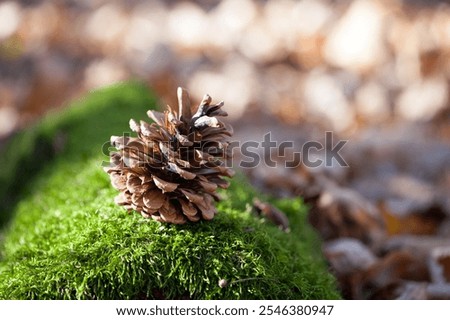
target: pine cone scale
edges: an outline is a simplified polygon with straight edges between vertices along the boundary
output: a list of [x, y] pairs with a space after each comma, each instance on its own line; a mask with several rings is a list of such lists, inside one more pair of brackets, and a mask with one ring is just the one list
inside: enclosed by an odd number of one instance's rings
[[176, 190], [179, 184], [168, 182], [155, 176], [153, 176], [153, 180], [155, 184], [163, 193], [168, 192], [172, 192]]
[[144, 193], [143, 197], [144, 205], [151, 210], [157, 210], [162, 207], [162, 206], [166, 200], [166, 198], [163, 193], [162, 193], [157, 190], [153, 189], [150, 189]]
[[177, 88], [177, 93], [179, 108], [179, 116], [180, 114], [182, 120], [189, 120], [191, 117], [191, 108], [190, 101], [188, 93], [185, 89], [181, 88]]
[[179, 199], [179, 201], [182, 207], [184, 213], [188, 218], [196, 216], [198, 212], [197, 208], [190, 202], [187, 200], [183, 199]]
[[218, 186], [217, 185], [217, 184], [207, 181], [199, 181], [199, 183], [203, 189], [205, 189], [208, 193], [212, 193], [216, 191]]
[[202, 203], [204, 200], [203, 196], [199, 195], [184, 189], [180, 189], [180, 190], [187, 199], [190, 202], [197, 205], [200, 203]]
[[164, 123], [164, 113], [158, 112], [159, 111], [149, 110], [147, 112], [148, 117], [154, 121], [155, 123], [159, 125], [163, 125]]
[[196, 176], [196, 174], [182, 169], [174, 163], [169, 163], [168, 166], [168, 170], [169, 170], [177, 174], [183, 178], [183, 179], [190, 180], [194, 179]]

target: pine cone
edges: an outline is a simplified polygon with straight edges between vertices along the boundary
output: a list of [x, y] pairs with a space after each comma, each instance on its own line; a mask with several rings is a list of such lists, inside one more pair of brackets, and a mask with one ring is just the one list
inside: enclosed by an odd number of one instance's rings
[[217, 187], [226, 188], [230, 185], [223, 177], [232, 177], [234, 172], [226, 166], [224, 160], [231, 158], [231, 149], [229, 151], [227, 137], [232, 136], [232, 128], [219, 120], [217, 116], [228, 116], [221, 108], [224, 103], [211, 104], [211, 97], [206, 94], [198, 107], [191, 110], [188, 93], [184, 88], [177, 88], [179, 111], [175, 112], [168, 106], [164, 113], [149, 110], [147, 114], [155, 123], [149, 124], [143, 121], [139, 123], [132, 119], [130, 121], [130, 129], [137, 133], [137, 137], [120, 136], [111, 136], [111, 144], [118, 150], [110, 154], [111, 164], [103, 169], [110, 175], [112, 185], [121, 192], [115, 199], [116, 204], [124, 206], [128, 210], [135, 210], [141, 213], [144, 217], [175, 224], [182, 224], [188, 221], [211, 220], [217, 212], [213, 201], [221, 200], [216, 192]]

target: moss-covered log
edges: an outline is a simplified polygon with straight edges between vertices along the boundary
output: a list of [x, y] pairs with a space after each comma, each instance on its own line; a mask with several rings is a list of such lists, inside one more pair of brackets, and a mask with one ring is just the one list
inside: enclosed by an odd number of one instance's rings
[[[334, 280], [328, 272], [320, 253], [320, 245], [314, 232], [306, 222], [306, 208], [299, 199], [274, 202], [288, 214], [292, 231], [288, 234], [251, 213], [250, 204], [255, 192], [241, 176], [235, 179], [229, 189], [222, 192], [223, 200], [218, 206], [219, 213], [215, 220], [179, 226], [164, 224], [144, 218], [137, 214], [129, 214], [122, 208], [114, 204], [113, 199], [117, 192], [110, 185], [109, 179], [101, 167], [102, 161], [108, 161], [108, 157], [102, 154], [102, 145], [109, 142], [109, 135], [127, 131], [128, 119], [132, 117], [142, 118], [147, 109], [154, 107], [156, 101], [142, 85], [126, 84], [105, 89], [94, 93], [62, 112], [48, 117], [33, 129], [19, 136], [10, 144], [1, 160], [5, 165], [0, 170], [3, 226], [0, 256], [0, 299], [137, 299], [141, 298], [246, 299], [329, 299], [338, 298]], [[223, 278], [229, 284], [224, 287], [218, 285]]]

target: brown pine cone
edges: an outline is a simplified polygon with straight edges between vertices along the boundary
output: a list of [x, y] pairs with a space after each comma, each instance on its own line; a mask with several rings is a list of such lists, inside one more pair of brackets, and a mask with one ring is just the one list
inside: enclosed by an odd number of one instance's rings
[[223, 102], [211, 105], [211, 96], [205, 95], [198, 108], [191, 108], [188, 93], [184, 88], [178, 88], [178, 113], [169, 108], [163, 113], [149, 110], [147, 114], [155, 122], [150, 124], [143, 121], [130, 120], [130, 129], [137, 133], [137, 137], [120, 136], [111, 136], [111, 144], [118, 150], [110, 154], [111, 164], [103, 169], [110, 175], [112, 185], [121, 192], [115, 199], [116, 204], [124, 206], [128, 210], [136, 210], [145, 217], [170, 223], [182, 224], [188, 221], [211, 220], [217, 212], [214, 203], [220, 199], [216, 191], [217, 187], [228, 188], [229, 182], [222, 177], [232, 177], [234, 172], [226, 166], [226, 160], [231, 158], [231, 152], [227, 138], [232, 135], [232, 129], [216, 117], [228, 115], [221, 109]]

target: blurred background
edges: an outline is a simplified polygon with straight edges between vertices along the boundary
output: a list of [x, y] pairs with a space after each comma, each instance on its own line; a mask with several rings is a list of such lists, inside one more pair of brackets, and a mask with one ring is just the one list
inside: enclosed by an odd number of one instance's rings
[[[350, 167], [331, 166], [313, 169], [302, 167], [288, 169], [283, 164], [271, 169], [263, 165], [245, 170], [254, 185], [275, 196], [302, 196], [311, 207], [310, 220], [324, 240], [323, 250], [346, 298], [421, 298], [450, 298], [450, 7], [448, 1], [392, 0], [226, 0], [220, 1], [132, 0], [128, 1], [78, 0], [52, 1], [0, 1], [0, 149], [14, 132], [31, 125], [47, 112], [100, 87], [131, 79], [142, 80], [161, 97], [161, 105], [176, 105], [176, 86], [186, 87], [196, 103], [208, 92], [214, 101], [223, 100], [236, 133], [234, 139], [262, 141], [263, 134], [270, 132], [276, 141], [292, 141], [299, 145], [312, 139], [323, 143], [326, 131], [333, 131], [335, 139], [349, 140], [341, 154]], [[284, 164], [285, 157], [274, 153], [273, 158]]]

